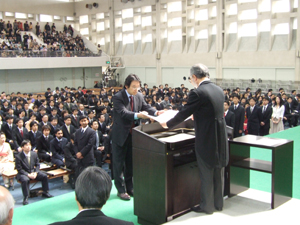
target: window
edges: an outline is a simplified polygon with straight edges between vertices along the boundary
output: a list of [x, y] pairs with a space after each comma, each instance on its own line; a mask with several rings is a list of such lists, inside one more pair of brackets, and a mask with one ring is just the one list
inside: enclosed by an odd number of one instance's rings
[[74, 21], [74, 17], [67, 16], [66, 19], [68, 21]]
[[168, 21], [168, 27], [179, 26], [183, 25], [182, 24], [182, 18], [180, 17], [176, 17], [178, 18], [172, 18], [172, 19]]
[[79, 23], [82, 24], [87, 24], [89, 22], [88, 15], [82, 15], [84, 16], [80, 16], [79, 19]]
[[199, 5], [207, 5], [208, 4], [208, 0], [199, 0]]
[[173, 30], [171, 35], [168, 36], [168, 40], [169, 42], [174, 41], [181, 41], [182, 39], [182, 33], [181, 29], [176, 29], [174, 30]]
[[130, 9], [126, 9], [122, 10], [122, 18], [124, 19], [128, 18], [132, 18], [133, 16], [133, 9], [132, 8]]
[[216, 35], [217, 33], [217, 27], [215, 23], [212, 27], [211, 35], [212, 33], [212, 35]]
[[263, 20], [260, 25], [260, 31], [263, 32], [270, 32], [271, 28], [271, 24], [269, 19], [267, 20]]
[[134, 30], [133, 29], [133, 23], [127, 23], [123, 24], [122, 28], [123, 32], [128, 31]]
[[106, 45], [105, 44], [105, 38], [103, 37], [99, 37], [97, 43], [101, 45], [102, 46]]
[[199, 31], [197, 38], [198, 39], [207, 39], [208, 37], [208, 30], [206, 29]]
[[211, 17], [216, 17], [217, 15], [217, 10], [216, 6], [213, 6], [212, 9], [211, 13]]
[[274, 1], [273, 4], [273, 12], [275, 13], [290, 12], [290, 0], [277, 0], [279, 1]]
[[152, 42], [152, 34], [151, 33], [146, 35], [145, 36], [142, 41], [143, 43], [147, 43]]
[[98, 22], [97, 25], [96, 31], [99, 32], [100, 31], [104, 31], [105, 27], [104, 29], [104, 22]]
[[122, 19], [120, 18], [116, 18], [115, 21], [115, 27], [117, 28], [122, 27]]
[[28, 18], [33, 18], [35, 16], [32, 14], [28, 14]]
[[89, 35], [89, 28], [81, 28], [80, 31], [81, 34], [84, 35]]
[[122, 41], [122, 33], [116, 33], [116, 41], [118, 42]]
[[237, 4], [232, 4], [230, 5], [229, 5], [227, 13], [227, 15], [236, 15], [237, 13]]
[[200, 9], [196, 15], [196, 18], [194, 18], [198, 21], [208, 20], [208, 10], [206, 9], [202, 9], [201, 11]]
[[135, 33], [135, 40], [141, 40], [141, 31], [139, 31]]
[[249, 23], [247, 24], [243, 24], [239, 33], [239, 36], [242, 37], [252, 37], [257, 35], [257, 27], [256, 23]]
[[296, 30], [297, 28], [297, 18], [294, 18], [293, 23], [293, 29]]
[[18, 19], [26, 19], [27, 17], [25, 13], [15, 13], [15, 18]]
[[53, 22], [53, 17], [50, 15], [40, 14], [40, 22]]
[[257, 2], [257, 0], [239, 0], [239, 3], [244, 3], [253, 2]]
[[189, 32], [190, 37], [191, 36], [194, 36], [194, 27], [192, 27]]
[[255, 9], [252, 9], [248, 10], [243, 10], [240, 15], [240, 20], [256, 19], [257, 19], [257, 10]]
[[228, 33], [237, 33], [237, 22], [234, 22], [229, 24]]
[[61, 20], [61, 17], [59, 16], [54, 16], [54, 20]]
[[97, 13], [96, 15], [96, 19], [104, 19], [104, 13]]
[[16, 15], [14, 13], [10, 12], [5, 12], [5, 16], [8, 17], [14, 17]]
[[142, 8], [142, 13], [147, 13], [152, 12], [152, 10], [151, 6], [145, 6], [143, 7]]
[[182, 3], [180, 2], [172, 2], [168, 3], [167, 9], [168, 13], [173, 12], [182, 11]]
[[133, 42], [133, 33], [130, 33], [123, 36], [123, 42], [124, 46], [126, 44], [132, 44]]
[[274, 32], [273, 34], [276, 35], [282, 35], [289, 34], [289, 23], [283, 23], [275, 25]]
[[141, 16], [135, 16], [134, 19], [134, 24], [137, 25], [141, 25]]
[[151, 26], [152, 26], [152, 17], [150, 16], [146, 16], [148, 17], [142, 17], [142, 27]]
[[298, 0], [294, 0], [294, 3], [293, 8], [298, 8]]

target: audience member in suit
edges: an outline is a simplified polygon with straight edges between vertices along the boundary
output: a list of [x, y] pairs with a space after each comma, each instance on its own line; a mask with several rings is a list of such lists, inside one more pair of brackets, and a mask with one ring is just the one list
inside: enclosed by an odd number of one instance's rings
[[102, 144], [103, 142], [103, 136], [101, 132], [101, 131], [98, 130], [98, 121], [94, 120], [92, 123], [91, 127], [95, 132], [95, 137], [94, 154], [97, 166], [102, 167], [102, 163], [103, 159], [102, 155], [103, 155], [105, 148]]
[[77, 159], [76, 154], [74, 150], [74, 142], [75, 134], [73, 134], [70, 136], [70, 140], [72, 140], [63, 148], [65, 159], [65, 164], [67, 168], [75, 171], [77, 166]]
[[248, 134], [257, 135], [259, 134], [260, 123], [262, 120], [262, 112], [261, 108], [255, 105], [256, 103], [256, 99], [254, 98], [250, 98], [249, 102], [250, 106], [246, 109], [246, 116], [248, 120], [247, 126]]
[[58, 125], [58, 117], [52, 117], [50, 120], [50, 125], [51, 123], [50, 127], [51, 129], [50, 134], [53, 135], [54, 135], [56, 129], [61, 127]]
[[[287, 121], [288, 121], [289, 125], [289, 127], [293, 127], [298, 125], [298, 122], [299, 114], [294, 112], [293, 107], [293, 97], [289, 96], [291, 97], [288, 97], [287, 102], [284, 103], [285, 108], [284, 117], [284, 122]], [[298, 108], [294, 109], [297, 110], [297, 109]]]
[[84, 109], [84, 105], [83, 104], [79, 104], [78, 114], [76, 115], [81, 116], [82, 115], [86, 116], [87, 114], [86, 110]]
[[70, 139], [70, 135], [74, 133], [75, 133], [76, 129], [74, 127], [71, 123], [71, 116], [69, 115], [64, 117], [64, 122], [65, 122], [63, 126], [61, 126], [61, 128], [63, 132], [63, 137], [65, 137], [68, 141], [69, 143]]
[[225, 117], [226, 125], [231, 127], [234, 128], [235, 126], [235, 114], [229, 110], [230, 103], [228, 102], [230, 101], [224, 101], [224, 113]]
[[104, 116], [105, 118], [105, 122], [106, 126], [109, 126], [111, 122], [110, 120], [109, 113], [108, 115], [107, 110], [105, 106], [102, 106], [101, 111], [101, 112]]
[[59, 115], [58, 114], [58, 109], [55, 107], [51, 109], [51, 114], [50, 112], [48, 120], [51, 121], [51, 118], [55, 117], [59, 118], [61, 116]]
[[163, 104], [162, 103], [162, 97], [158, 97], [157, 102], [155, 104], [155, 108], [158, 110], [163, 110], [164, 108]]
[[41, 98], [43, 97], [41, 95], [37, 95], [37, 99], [34, 101], [34, 105], [38, 106], [38, 108], [42, 105]]
[[112, 110], [110, 106], [109, 107], [109, 103], [108, 99], [104, 99], [103, 101], [105, 108], [106, 106], [107, 112], [109, 115], [110, 117], [112, 114]]
[[46, 125], [42, 127], [42, 135], [36, 139], [36, 146], [38, 157], [43, 160], [47, 162], [51, 162], [51, 158], [50, 143], [52, 141], [53, 137], [54, 136], [50, 135], [50, 127], [47, 125]]
[[[150, 115], [159, 114], [161, 113], [152, 108], [145, 101], [142, 94], [138, 92], [140, 85], [140, 80], [136, 74], [129, 74], [125, 80], [124, 88], [113, 96], [113, 103], [114, 107], [113, 111], [114, 123], [114, 128], [111, 133], [113, 154], [113, 166], [115, 185], [118, 191], [118, 196], [123, 200], [130, 200], [130, 195], [133, 196], [133, 183], [132, 176], [133, 178], [132, 151], [132, 139], [131, 130], [134, 125], [136, 120], [141, 119], [148, 119], [141, 111], [147, 111]], [[102, 115], [99, 119], [99, 123], [102, 117]], [[124, 181], [122, 173], [124, 175], [125, 181]]]
[[54, 100], [52, 100], [49, 102], [49, 106], [46, 108], [46, 112], [49, 116], [51, 113], [52, 109], [56, 108], [55, 107], [55, 103]]
[[78, 109], [73, 107], [72, 110], [71, 120], [71, 124], [73, 125], [75, 129], [78, 129], [79, 127], [79, 123], [77, 113], [78, 115]]
[[149, 91], [148, 86], [145, 82], [144, 87], [144, 89], [147, 97], [148, 95], [149, 97]]
[[76, 177], [86, 168], [93, 165], [94, 163], [94, 154], [95, 136], [95, 132], [88, 125], [88, 120], [87, 116], [80, 116], [79, 120], [81, 127], [81, 128], [77, 130], [75, 134], [74, 145], [74, 150], [76, 154], [78, 165], [77, 175]]
[[48, 123], [49, 119], [49, 118], [48, 114], [45, 114], [42, 116], [42, 120], [39, 124], [39, 130], [41, 131], [43, 126], [47, 125], [50, 126], [51, 125], [49, 121]]
[[49, 194], [48, 180], [47, 175], [44, 173], [39, 171], [40, 164], [39, 163], [39, 159], [37, 155], [34, 151], [31, 151], [31, 145], [29, 140], [24, 140], [21, 144], [22, 151], [18, 154], [16, 156], [15, 160], [16, 168], [18, 172], [17, 176], [17, 180], [21, 182], [22, 190], [24, 199], [23, 200], [23, 205], [27, 205], [28, 203], [29, 191], [29, 184], [30, 180], [35, 180], [42, 181], [43, 196], [49, 198], [53, 196]]
[[23, 140], [25, 140], [29, 139], [29, 134], [26, 128], [23, 127], [24, 122], [23, 121], [22, 119], [18, 118], [16, 121], [16, 125], [17, 125], [13, 131], [13, 138], [15, 146], [15, 149], [19, 152], [21, 152], [22, 151], [21, 144]]
[[[133, 223], [120, 220], [105, 216], [101, 210], [104, 205], [109, 198], [111, 192], [112, 184], [110, 176], [101, 168], [92, 166], [84, 170], [78, 178], [76, 182], [76, 186], [75, 190], [76, 200], [79, 210], [79, 212], [76, 217], [68, 221], [61, 222], [57, 222], [50, 225], [71, 225], [94, 224], [105, 225], [109, 224], [118, 225], [133, 225]], [[92, 180], [93, 182], [89, 182]]]
[[64, 157], [64, 152], [63, 150], [68, 141], [67, 139], [63, 137], [63, 131], [59, 128], [55, 130], [55, 135], [56, 137], [51, 141], [50, 142], [50, 150], [52, 154], [52, 157], [51, 162], [57, 166], [58, 168], [63, 167], [64, 167], [65, 160]]
[[239, 95], [235, 94], [234, 96], [233, 94], [233, 102], [234, 104], [229, 107], [229, 110], [233, 112], [235, 115], [235, 122], [234, 133], [234, 137], [238, 137], [242, 136], [244, 123], [245, 115], [245, 110], [239, 103], [239, 99], [240, 99]]
[[89, 110], [87, 111], [88, 113], [88, 118], [90, 127], [92, 123], [95, 119], [95, 114], [93, 110]]
[[42, 119], [44, 115], [48, 115], [46, 114], [46, 110], [43, 106], [40, 110], [39, 108], [39, 113], [37, 114], [37, 118], [36, 119], [40, 122], [42, 122]]
[[26, 102], [25, 101], [24, 106], [25, 116], [28, 118], [32, 117], [30, 116], [33, 111], [33, 110], [29, 108], [29, 104]]
[[290, 95], [292, 98], [292, 103], [291, 104], [292, 110], [296, 110], [298, 105], [299, 104], [296, 90], [292, 90], [291, 95]]
[[32, 149], [33, 150], [35, 150], [37, 145], [37, 137], [38, 139], [41, 135], [42, 137], [42, 132], [38, 130], [38, 125], [36, 121], [32, 121], [30, 124], [29, 139], [31, 143]]
[[3, 133], [5, 134], [6, 138], [6, 142], [8, 142], [13, 150], [15, 149], [13, 134], [13, 130], [17, 129], [16, 128], [16, 126], [17, 125], [13, 124], [13, 116], [6, 116], [5, 119], [6, 117], [6, 122], [1, 128]]
[[47, 92], [45, 92], [45, 96], [47, 100], [49, 99], [52, 94], [51, 89], [52, 88], [47, 88]]
[[262, 121], [260, 123], [260, 128], [259, 132], [260, 136], [264, 136], [269, 134], [270, 126], [270, 121], [272, 114], [272, 108], [269, 104], [269, 99], [268, 97], [264, 97], [263, 100], [263, 104], [261, 108], [262, 110]]
[[67, 110], [70, 115], [72, 112], [73, 104], [71, 102], [71, 98], [67, 97], [66, 100], [66, 102], [64, 104], [64, 110]]
[[108, 133], [108, 129], [105, 122], [105, 116], [103, 114], [99, 114], [98, 117], [98, 121], [99, 125], [98, 123], [99, 127], [98, 130], [101, 131], [102, 134], [106, 134]]

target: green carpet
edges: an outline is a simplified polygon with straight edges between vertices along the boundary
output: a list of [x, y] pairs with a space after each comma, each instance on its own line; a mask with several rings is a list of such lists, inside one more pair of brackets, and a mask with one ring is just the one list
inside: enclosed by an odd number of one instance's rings
[[[13, 225], [27, 224], [34, 225], [43, 225], [59, 221], [69, 220], [76, 216], [78, 212], [78, 208], [75, 199], [75, 195], [74, 192], [66, 194], [60, 196], [30, 204], [24, 207], [16, 208], [14, 214]], [[103, 208], [103, 212], [108, 216], [120, 219], [134, 222], [134, 224], [138, 224], [137, 219], [133, 212], [133, 199], [129, 201], [122, 201], [118, 198], [116, 189], [113, 186], [111, 196], [107, 203]], [[294, 153], [293, 188], [293, 197], [299, 199], [300, 199], [300, 144], [299, 134], [300, 132], [300, 127], [290, 129], [268, 136], [270, 137], [294, 140]], [[271, 175], [269, 174], [253, 171], [250, 172], [250, 187], [254, 189], [271, 192]], [[258, 159], [271, 161], [271, 151], [257, 148], [251, 148], [251, 157]]]
[[[15, 209], [14, 214], [13, 221], [13, 225], [44, 225], [55, 222], [60, 221], [70, 220], [76, 216], [78, 212], [78, 208], [75, 199], [75, 192], [71, 192], [60, 196], [47, 199], [21, 207]], [[115, 218], [133, 222], [138, 225], [137, 218], [133, 212], [133, 198], [129, 201], [124, 201], [120, 200], [117, 196], [117, 192], [114, 186], [113, 186], [110, 198], [104, 206], [102, 211], [103, 211], [105, 215]]]

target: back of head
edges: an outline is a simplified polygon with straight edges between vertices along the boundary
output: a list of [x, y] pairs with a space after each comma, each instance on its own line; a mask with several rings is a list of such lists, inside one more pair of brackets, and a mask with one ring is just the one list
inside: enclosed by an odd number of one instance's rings
[[101, 209], [108, 199], [110, 195], [112, 184], [110, 176], [100, 167], [91, 166], [85, 169], [79, 176], [76, 181], [75, 188], [76, 198], [79, 203], [83, 209], [94, 208]]
[[12, 196], [9, 191], [5, 188], [1, 186], [0, 187], [0, 225], [11, 224], [12, 216], [12, 211], [10, 214], [10, 210], [13, 210], [14, 206], [14, 200]]
[[204, 77], [209, 77], [209, 70], [205, 65], [198, 63], [200, 64], [196, 64], [191, 67], [190, 72], [191, 75], [195, 75], [198, 79], [200, 79]]

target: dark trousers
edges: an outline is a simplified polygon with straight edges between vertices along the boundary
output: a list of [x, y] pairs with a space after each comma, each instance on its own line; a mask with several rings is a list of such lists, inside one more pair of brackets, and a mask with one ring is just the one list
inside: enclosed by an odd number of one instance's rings
[[259, 130], [260, 126], [259, 123], [251, 124], [253, 123], [249, 124], [249, 120], [248, 122], [248, 127], [247, 125], [248, 133], [248, 134], [257, 135], [259, 135]]
[[82, 163], [82, 160], [78, 159], [77, 160], [77, 166], [75, 170], [75, 174], [76, 180], [77, 178], [81, 173], [84, 169], [90, 166], [93, 166], [94, 164], [94, 162], [90, 163], [91, 164], [86, 164]]
[[102, 160], [103, 156], [102, 158], [102, 152], [101, 151], [96, 149], [95, 151], [94, 149], [94, 154], [96, 162], [96, 164], [98, 167], [102, 167]]
[[38, 151], [38, 155], [39, 159], [41, 159], [47, 162], [51, 162], [51, 156], [45, 153], [39, 153]]
[[[24, 175], [20, 175], [19, 179], [18, 179], [21, 183], [23, 195], [24, 197], [28, 197], [29, 195], [29, 190], [30, 178], [28, 176]], [[38, 172], [35, 180], [43, 182], [42, 183], [42, 188], [45, 193], [48, 192], [49, 189], [48, 184], [48, 180], [47, 175], [41, 172]]]
[[64, 166], [64, 162], [61, 160], [56, 158], [52, 158], [51, 162], [56, 165], [57, 168], [63, 167]]
[[287, 118], [288, 124], [289, 122], [289, 127], [297, 126], [298, 124], [299, 115], [295, 114], [293, 115], [286, 116]]
[[270, 135], [269, 134], [270, 127], [261, 126], [259, 132], [260, 136]]
[[215, 211], [215, 208], [222, 208], [223, 206], [223, 186], [224, 172], [224, 168], [215, 168], [208, 165], [206, 163], [204, 160], [197, 156], [197, 159], [198, 167], [200, 171], [200, 182], [201, 180], [200, 193], [201, 199], [200, 204], [200, 208], [204, 210], [206, 212], [211, 213]]
[[[127, 189], [127, 191], [132, 191], [133, 189], [133, 179], [132, 181], [133, 175], [132, 154], [132, 136], [130, 133], [123, 146], [116, 145], [113, 141], [112, 146], [113, 168], [114, 182], [117, 189], [119, 193], [125, 193]], [[124, 175], [125, 181], [124, 183], [123, 175], [123, 171], [124, 169]]]

